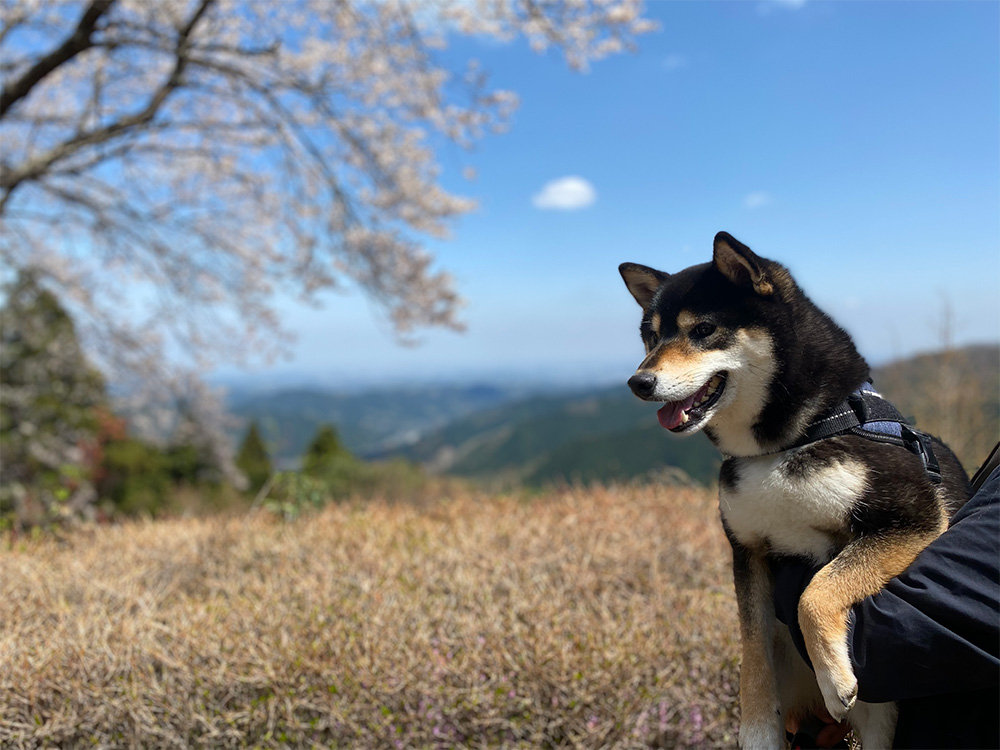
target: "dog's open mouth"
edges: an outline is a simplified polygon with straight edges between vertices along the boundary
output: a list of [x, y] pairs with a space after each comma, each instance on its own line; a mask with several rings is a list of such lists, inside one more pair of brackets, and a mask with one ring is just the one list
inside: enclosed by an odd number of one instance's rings
[[718, 401], [724, 391], [728, 373], [724, 371], [715, 375], [697, 391], [687, 398], [680, 401], [668, 402], [656, 413], [661, 426], [673, 432], [683, 432], [696, 426], [704, 419], [709, 408]]

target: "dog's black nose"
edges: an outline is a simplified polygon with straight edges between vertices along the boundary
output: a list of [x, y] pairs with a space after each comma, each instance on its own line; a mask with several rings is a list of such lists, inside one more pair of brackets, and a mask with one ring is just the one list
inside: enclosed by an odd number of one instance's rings
[[634, 394], [640, 398], [647, 399], [652, 395], [656, 385], [656, 377], [653, 373], [642, 371], [632, 376], [627, 382]]

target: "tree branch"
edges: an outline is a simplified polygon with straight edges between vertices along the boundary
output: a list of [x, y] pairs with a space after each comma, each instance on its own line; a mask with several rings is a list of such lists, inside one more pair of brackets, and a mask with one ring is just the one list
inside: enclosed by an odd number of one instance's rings
[[40, 59], [16, 80], [4, 86], [0, 95], [0, 119], [18, 101], [28, 95], [35, 86], [53, 71], [93, 45], [92, 36], [98, 21], [108, 11], [115, 0], [94, 0], [85, 11], [73, 33], [57, 48]]
[[153, 94], [143, 109], [135, 114], [123, 117], [103, 127], [80, 134], [55, 147], [46, 154], [18, 169], [5, 169], [0, 176], [0, 187], [5, 193], [0, 203], [0, 214], [10, 195], [24, 181], [37, 178], [58, 162], [70, 156], [85, 147], [100, 144], [152, 121], [170, 94], [182, 84], [182, 77], [189, 60], [190, 39], [196, 25], [215, 0], [202, 0], [186, 25], [180, 30], [175, 49], [176, 60], [170, 75]]

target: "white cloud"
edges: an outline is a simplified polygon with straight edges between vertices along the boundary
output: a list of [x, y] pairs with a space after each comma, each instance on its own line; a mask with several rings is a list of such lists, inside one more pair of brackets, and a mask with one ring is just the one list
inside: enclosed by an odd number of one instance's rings
[[768, 205], [773, 201], [769, 193], [762, 191], [755, 191], [746, 195], [743, 200], [744, 207], [748, 209], [757, 209]]
[[662, 64], [663, 69], [670, 72], [678, 70], [687, 67], [688, 63], [688, 60], [684, 55], [673, 53], [668, 55], [663, 59]]
[[569, 176], [551, 181], [544, 185], [541, 191], [533, 196], [532, 202], [535, 207], [540, 209], [565, 210], [576, 210], [588, 207], [596, 201], [596, 192], [592, 184], [583, 178], [575, 176]]
[[766, 15], [776, 9], [794, 10], [799, 10], [806, 5], [807, 0], [765, 0], [757, 5], [757, 10], [760, 15]]

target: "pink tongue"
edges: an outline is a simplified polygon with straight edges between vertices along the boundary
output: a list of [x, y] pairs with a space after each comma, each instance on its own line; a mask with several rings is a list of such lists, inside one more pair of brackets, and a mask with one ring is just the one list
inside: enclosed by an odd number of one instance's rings
[[682, 401], [672, 402], [667, 402], [657, 413], [658, 420], [662, 427], [669, 429], [675, 429], [683, 423], [682, 413], [691, 408], [695, 402], [703, 397], [708, 387], [708, 382], [704, 386], [691, 396]]

